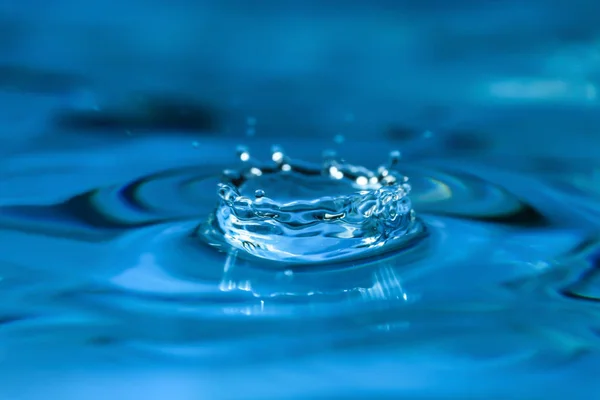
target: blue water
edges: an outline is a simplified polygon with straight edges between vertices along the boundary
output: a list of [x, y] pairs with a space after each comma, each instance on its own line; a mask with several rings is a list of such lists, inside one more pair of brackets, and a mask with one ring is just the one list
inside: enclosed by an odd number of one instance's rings
[[[593, 399], [599, 397], [600, 260], [600, 118], [597, 94], [600, 77], [598, 8], [590, 1], [550, 2], [401, 2], [375, 1], [368, 4], [265, 2], [251, 6], [239, 1], [154, 3], [132, 1], [116, 4], [59, 0], [48, 10], [35, 1], [0, 4], [0, 399], [255, 399], [362, 398]], [[394, 150], [395, 183], [385, 187], [379, 168]], [[240, 156], [237, 145], [248, 146], [251, 161]], [[231, 185], [236, 204], [218, 183]], [[245, 180], [237, 181], [230, 171], [247, 173]]]

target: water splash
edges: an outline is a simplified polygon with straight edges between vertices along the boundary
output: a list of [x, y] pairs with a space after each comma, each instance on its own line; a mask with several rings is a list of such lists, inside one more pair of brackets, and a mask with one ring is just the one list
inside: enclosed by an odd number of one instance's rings
[[[239, 148], [237, 164], [227, 142], [199, 139], [197, 148], [185, 136], [169, 147], [166, 139], [137, 141], [120, 153], [129, 164], [110, 167], [102, 160], [115, 156], [115, 149], [29, 157], [10, 162], [13, 180], [5, 180], [0, 211], [0, 238], [12, 248], [0, 256], [0, 288], [4, 296], [0, 314], [3, 366], [24, 365], [43, 356], [57, 370], [80, 363], [82, 354], [112, 369], [116, 361], [129, 365], [189, 366], [238, 371], [249, 377], [257, 362], [269, 361], [278, 372], [289, 359], [291, 372], [300, 371], [297, 360], [314, 359], [320, 366], [332, 354], [341, 357], [328, 363], [332, 370], [358, 365], [347, 361], [360, 354], [394, 364], [391, 369], [424, 376], [427, 388], [447, 382], [447, 371], [464, 371], [473, 382], [480, 380], [487, 394], [490, 380], [528, 369], [556, 374], [581, 373], [574, 365], [586, 354], [595, 366], [599, 343], [596, 302], [600, 299], [597, 274], [599, 240], [584, 240], [597, 230], [597, 196], [584, 197], [585, 181], [576, 193], [571, 172], [590, 169], [587, 164], [540, 171], [537, 159], [497, 160], [485, 154], [485, 161], [452, 158], [450, 148], [441, 160], [415, 156], [405, 144], [402, 164], [398, 152], [384, 165], [396, 178], [395, 184], [381, 187], [399, 191], [398, 202], [410, 200], [403, 216], [423, 230], [419, 235], [404, 234], [402, 222], [387, 231], [400, 236], [379, 247], [352, 248], [353, 238], [325, 237], [323, 233], [345, 220], [314, 218], [314, 214], [291, 213], [293, 218], [308, 217], [321, 234], [305, 241], [317, 259], [324, 254], [314, 243], [338, 243], [350, 251], [346, 256], [330, 252], [326, 265], [289, 265], [297, 260], [264, 259], [225, 241], [215, 213], [225, 201], [214, 193], [219, 184], [227, 184], [265, 211], [264, 200], [282, 204], [301, 201], [316, 209], [313, 199], [344, 198], [363, 191], [376, 193], [375, 180], [383, 181], [379, 170], [351, 169], [330, 151], [324, 161], [311, 164], [292, 160], [280, 149], [273, 149], [268, 163], [258, 163], [247, 149]], [[357, 163], [368, 162], [375, 151], [384, 154], [392, 143], [372, 143], [344, 148], [344, 155]], [[320, 142], [283, 142], [304, 160]], [[198, 243], [207, 228], [216, 232], [213, 243], [227, 251], [221, 253]], [[253, 217], [253, 225], [269, 229], [282, 225], [277, 219]], [[369, 363], [363, 371], [380, 371], [391, 366]], [[221, 177], [223, 168], [235, 166], [236, 170]], [[386, 257], [353, 258], [385, 252]], [[301, 219], [298, 230], [312, 232]], [[389, 378], [390, 387], [399, 387], [395, 376]], [[374, 219], [376, 228], [390, 221]], [[441, 375], [432, 377], [432, 368], [439, 368]], [[547, 375], [539, 383], [547, 389]]]
[[218, 185], [219, 204], [202, 229], [201, 236], [210, 244], [219, 248], [242, 250], [244, 254], [265, 260], [298, 264], [339, 261], [372, 255], [376, 252], [409, 246], [425, 234], [424, 225], [416, 218], [409, 196], [411, 187], [406, 176], [397, 171], [401, 152], [391, 151], [389, 161], [374, 171], [338, 160], [335, 153], [325, 151], [322, 164], [314, 164], [293, 160], [278, 147], [273, 147], [270, 162], [261, 162], [252, 158], [247, 148], [239, 147], [238, 154], [241, 165], [238, 169], [225, 170], [221, 181]]

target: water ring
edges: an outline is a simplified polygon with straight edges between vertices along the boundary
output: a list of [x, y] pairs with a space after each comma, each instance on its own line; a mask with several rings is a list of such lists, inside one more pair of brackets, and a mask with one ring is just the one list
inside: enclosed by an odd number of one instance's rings
[[400, 158], [400, 152], [390, 152], [390, 161], [373, 171], [364, 167], [341, 162], [333, 152], [325, 152], [322, 164], [310, 163], [291, 159], [278, 147], [273, 147], [270, 162], [261, 162], [252, 158], [247, 148], [239, 147], [238, 154], [241, 165], [238, 169], [226, 169], [218, 186], [219, 204], [200, 230], [202, 236], [209, 244], [228, 250], [239, 250], [244, 254], [266, 260], [298, 264], [339, 261], [357, 257], [371, 256], [376, 252], [408, 245], [424, 232], [423, 224], [417, 219], [408, 196], [411, 188], [407, 177], [396, 171]]

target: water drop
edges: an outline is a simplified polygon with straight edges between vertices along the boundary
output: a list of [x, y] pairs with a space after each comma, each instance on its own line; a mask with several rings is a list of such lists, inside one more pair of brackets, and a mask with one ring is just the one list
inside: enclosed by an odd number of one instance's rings
[[[365, 256], [373, 252], [401, 248], [424, 233], [422, 224], [414, 215], [409, 197], [410, 187], [404, 180], [404, 176], [384, 167], [386, 173], [383, 177], [364, 167], [335, 160], [335, 152], [324, 153], [327, 168], [323, 170], [323, 164], [312, 164], [302, 161], [296, 161], [284, 155], [279, 147], [273, 147], [270, 162], [261, 164], [256, 161], [224, 176], [219, 189], [220, 203], [201, 231], [203, 239], [215, 247], [240, 250], [240, 255], [289, 264], [331, 262]], [[250, 154], [246, 148], [238, 148], [238, 154]], [[271, 194], [269, 198], [265, 197], [265, 190]], [[278, 164], [284, 158], [285, 164]]]
[[356, 178], [356, 183], [361, 186], [365, 186], [369, 183], [369, 179], [368, 178], [363, 176], [358, 176], [360, 177]]
[[200, 146], [199, 142], [195, 141], [193, 142], [192, 143], [192, 147], [197, 148]]
[[250, 170], [250, 173], [256, 176], [258, 176], [262, 175], [262, 170], [258, 168], [254, 167], [253, 166]]
[[282, 163], [284, 160], [284, 154], [282, 149], [278, 146], [273, 146], [272, 149], [272, 155], [271, 157], [274, 162], [278, 163]]
[[338, 134], [334, 136], [334, 141], [336, 144], [340, 144], [344, 143], [345, 139], [344, 135]]
[[246, 162], [250, 160], [250, 154], [248, 148], [244, 146], [238, 146], [236, 150], [236, 152], [238, 156], [241, 161]]
[[329, 169], [329, 174], [335, 179], [343, 179], [344, 175], [342, 171], [340, 171], [337, 167], [333, 166], [332, 165]]

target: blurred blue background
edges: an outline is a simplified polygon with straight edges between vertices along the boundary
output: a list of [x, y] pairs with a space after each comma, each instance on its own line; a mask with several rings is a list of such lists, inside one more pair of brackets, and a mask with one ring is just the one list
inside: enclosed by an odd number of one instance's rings
[[[514, 152], [533, 147], [550, 151], [562, 151], [543, 137], [565, 137], [573, 145], [596, 137], [599, 71], [597, 5], [591, 0], [555, 1], [326, 1], [243, 1], [103, 2], [43, 1], [4, 2], [0, 7], [1, 48], [0, 81], [4, 106], [2, 125], [11, 132], [3, 149], [18, 149], [45, 136], [42, 131], [126, 125], [123, 120], [140, 118], [147, 121], [130, 121], [131, 130], [147, 127], [200, 129], [234, 137], [242, 135], [249, 115], [260, 121], [258, 129], [261, 136], [293, 135], [328, 139], [339, 133], [349, 137], [404, 135], [411, 130], [484, 132]], [[158, 108], [162, 116], [147, 116]], [[176, 114], [189, 114], [177, 122]], [[88, 115], [95, 110], [103, 115]]]

